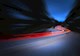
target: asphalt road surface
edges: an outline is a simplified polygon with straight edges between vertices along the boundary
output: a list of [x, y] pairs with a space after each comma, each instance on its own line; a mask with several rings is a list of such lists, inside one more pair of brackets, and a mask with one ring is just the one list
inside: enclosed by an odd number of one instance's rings
[[80, 33], [70, 32], [68, 33], [62, 34], [60, 35], [52, 36], [41, 38], [30, 39], [26, 39], [22, 40], [14, 41], [0, 42], [0, 56], [80, 56]]

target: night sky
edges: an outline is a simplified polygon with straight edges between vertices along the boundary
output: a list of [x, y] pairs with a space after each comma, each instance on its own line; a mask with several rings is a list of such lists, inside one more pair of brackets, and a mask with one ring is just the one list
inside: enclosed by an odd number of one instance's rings
[[[45, 3], [46, 9], [48, 13], [48, 17], [53, 18], [59, 21], [59, 22], [62, 22], [65, 21], [66, 18], [67, 18], [67, 16], [74, 6], [75, 3], [75, 0], [44, 0]], [[26, 19], [28, 17], [19, 13], [19, 12], [13, 11], [13, 12], [11, 11], [10, 15], [14, 17], [20, 18], [19, 19]], [[16, 1], [16, 4], [18, 7], [20, 7], [25, 10], [29, 8], [26, 8], [26, 5], [24, 4], [19, 2], [19, 1]], [[14, 2], [14, 1], [13, 1]], [[22, 6], [22, 7], [21, 6]], [[9, 10], [10, 11], [10, 10]]]
[[71, 9], [74, 7], [75, 0], [45, 0], [46, 7], [48, 11], [49, 15], [48, 14], [49, 17], [54, 18], [60, 22], [63, 22], [66, 18]]

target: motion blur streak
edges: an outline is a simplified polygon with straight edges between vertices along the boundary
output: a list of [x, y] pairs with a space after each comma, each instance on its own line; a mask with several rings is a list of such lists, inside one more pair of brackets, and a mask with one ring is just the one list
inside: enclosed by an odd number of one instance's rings
[[43, 48], [53, 45], [55, 45], [59, 43], [59, 44], [63, 42], [62, 38], [63, 40], [64, 38], [62, 37], [66, 36], [64, 34], [63, 35], [55, 37], [52, 37], [45, 39], [33, 42], [34, 43], [29, 43], [28, 46], [36, 49]]
[[80, 48], [80, 37], [79, 39], [80, 35], [79, 33], [71, 32], [70, 33], [64, 34], [58, 36], [54, 36], [43, 38], [28, 39], [26, 39], [18, 41], [5, 42], [4, 44], [3, 41], [0, 45], [1, 45], [0, 48], [0, 56], [7, 56], [5, 55], [10, 56], [62, 56], [63, 53], [64, 55], [65, 56], [71, 56], [69, 55], [74, 56], [76, 51], [80, 49], [77, 48]]
[[[13, 47], [9, 47], [6, 49], [3, 50], [16, 49], [17, 50], [27, 48], [31, 50], [37, 50], [41, 48], [45, 48], [46, 47], [54, 45], [52, 46], [56, 47], [54, 46], [59, 47], [61, 47], [56, 45], [63, 45], [65, 36], [65, 34], [62, 34], [58, 36], [52, 36], [44, 38], [40, 38], [37, 40], [36, 38], [36, 41], [30, 40], [32, 41], [28, 42], [26, 41], [24, 44], [12, 46]], [[29, 40], [29, 39], [28, 38], [28, 40]], [[23, 41], [23, 40], [22, 39], [22, 41]]]
[[0, 41], [11, 41], [18, 40], [27, 39], [36, 38], [40, 38], [45, 37], [54, 36], [67, 33], [71, 31], [67, 29], [66, 31], [62, 31], [65, 29], [61, 30], [56, 28], [55, 30], [59, 30], [55, 32], [47, 32], [37, 33], [27, 34], [23, 34], [13, 35], [18, 38], [13, 38], [5, 40], [3, 39], [4, 40], [1, 39]]

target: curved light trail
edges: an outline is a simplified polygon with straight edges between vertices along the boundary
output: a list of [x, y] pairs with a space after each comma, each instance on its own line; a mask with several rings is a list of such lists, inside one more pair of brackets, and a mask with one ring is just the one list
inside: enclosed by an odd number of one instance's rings
[[59, 31], [49, 32], [35, 33], [27, 34], [22, 34], [12, 35], [18, 38], [4, 39], [6, 40], [2, 39], [0, 41], [13, 41], [25, 39], [37, 38], [41, 38], [45, 37], [54, 36], [67, 33], [71, 31], [70, 30], [62, 27], [61, 26], [57, 26], [56, 25], [55, 30], [57, 30]]

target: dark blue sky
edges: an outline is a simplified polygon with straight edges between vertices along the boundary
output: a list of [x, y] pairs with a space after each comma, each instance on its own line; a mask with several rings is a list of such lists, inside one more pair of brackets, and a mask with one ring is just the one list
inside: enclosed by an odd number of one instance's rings
[[73, 7], [75, 0], [45, 0], [47, 11], [48, 9], [49, 17], [50, 17], [54, 18], [60, 22], [63, 22], [66, 18], [66, 17], [70, 11]]
[[[45, 0], [46, 9], [48, 12], [49, 13], [48, 16], [57, 20], [60, 22], [63, 22], [66, 18], [70, 11], [73, 7], [75, 2], [75, 0]], [[10, 14], [11, 15], [14, 17], [16, 17], [20, 19], [24, 19], [29, 18], [25, 15], [19, 13], [19, 12], [12, 10], [8, 10], [11, 11]], [[14, 1], [12, 0], [13, 4], [14, 4], [23, 9], [24, 10], [28, 10], [27, 6], [25, 6], [25, 4], [18, 1], [19, 0]]]

